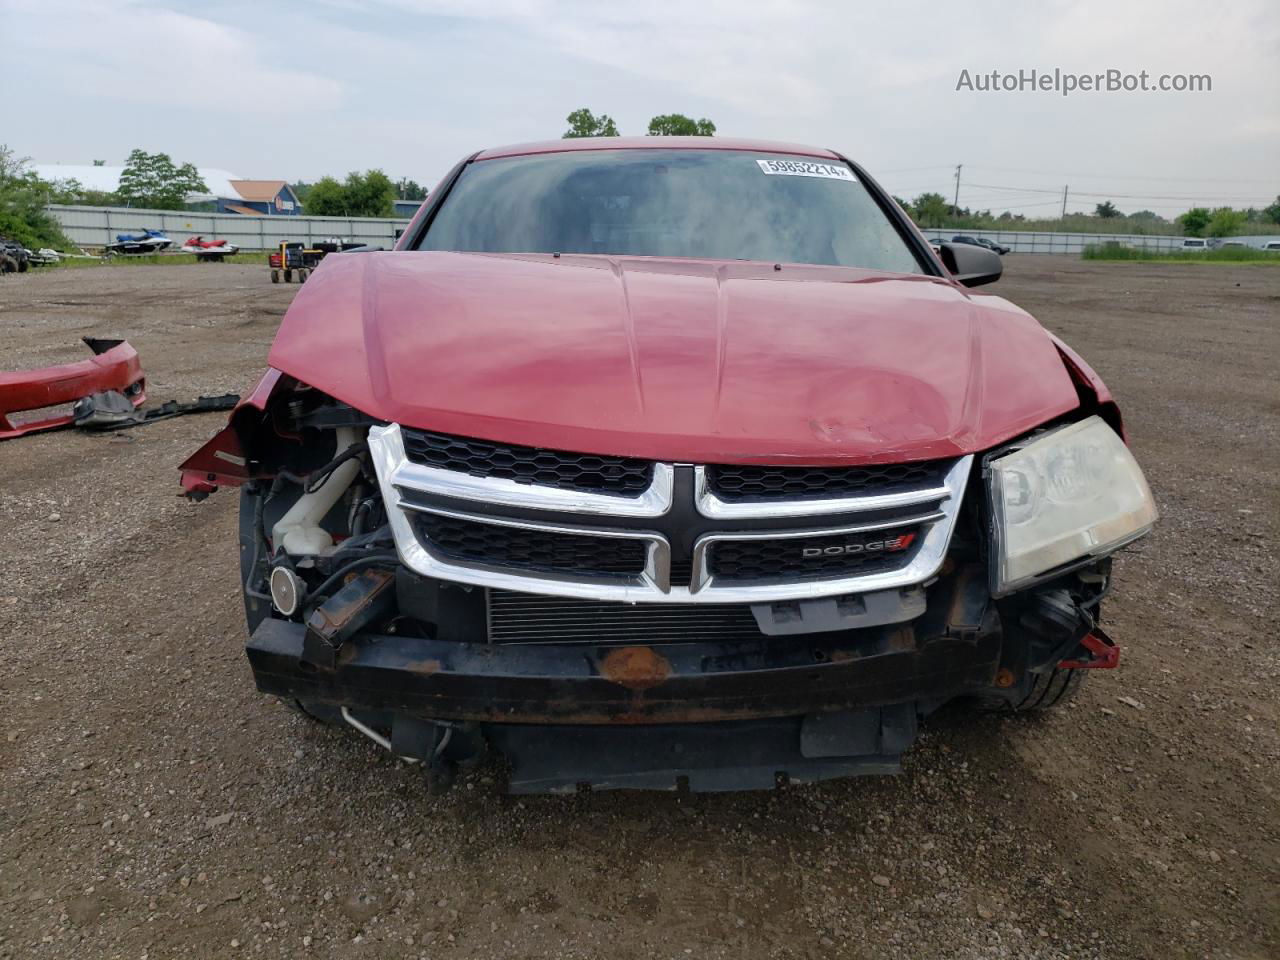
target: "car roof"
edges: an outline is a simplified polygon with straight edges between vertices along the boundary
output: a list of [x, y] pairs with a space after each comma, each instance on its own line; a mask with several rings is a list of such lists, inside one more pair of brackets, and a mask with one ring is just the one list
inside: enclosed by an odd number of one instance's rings
[[573, 138], [515, 144], [485, 149], [474, 158], [480, 160], [538, 154], [600, 150], [635, 149], [687, 149], [764, 152], [818, 157], [829, 160], [840, 160], [839, 155], [828, 149], [795, 144], [760, 140], [697, 136], [646, 136], [630, 137]]

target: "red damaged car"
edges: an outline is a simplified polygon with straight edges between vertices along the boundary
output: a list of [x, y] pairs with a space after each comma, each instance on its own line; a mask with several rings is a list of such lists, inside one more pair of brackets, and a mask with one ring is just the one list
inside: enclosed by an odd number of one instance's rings
[[1073, 693], [1085, 668], [1115, 665], [1119, 651], [1098, 625], [1114, 552], [1149, 531], [1157, 512], [1109, 391], [1079, 357], [1009, 301], [971, 291], [1000, 277], [1000, 257], [984, 248], [943, 243], [936, 254], [890, 197], [858, 166], [831, 150], [715, 138], [619, 138], [518, 145], [468, 156], [441, 183], [393, 249], [330, 256], [289, 307], [269, 356], [270, 371], [224, 429], [183, 465], [186, 489], [198, 496], [221, 484], [241, 484], [240, 552], [251, 665], [259, 689], [369, 736], [446, 785], [456, 766], [497, 750], [516, 792], [619, 788], [730, 790], [896, 770], [923, 717], [955, 697], [1014, 711], [1048, 708]]

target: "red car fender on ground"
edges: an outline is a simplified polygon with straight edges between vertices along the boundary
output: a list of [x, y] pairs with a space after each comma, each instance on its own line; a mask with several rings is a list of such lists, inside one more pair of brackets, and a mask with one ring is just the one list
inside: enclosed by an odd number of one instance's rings
[[31, 370], [0, 372], [0, 441], [35, 432], [65, 426], [73, 422], [70, 405], [79, 399], [101, 391], [114, 390], [124, 393], [137, 408], [145, 401], [145, 381], [137, 352], [126, 340], [85, 338], [84, 342], [96, 355], [85, 360]]

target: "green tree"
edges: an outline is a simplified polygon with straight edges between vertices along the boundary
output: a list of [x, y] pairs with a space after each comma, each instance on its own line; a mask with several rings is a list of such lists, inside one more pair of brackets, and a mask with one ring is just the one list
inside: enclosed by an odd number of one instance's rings
[[597, 117], [588, 108], [581, 108], [570, 113], [566, 118], [570, 128], [562, 136], [562, 138], [609, 137], [619, 136], [619, 132], [613, 119], [607, 115], [602, 114]]
[[684, 115], [674, 113], [655, 116], [650, 120], [647, 132], [648, 136], [711, 136], [715, 134], [716, 127], [713, 122], [705, 118], [696, 120]]
[[402, 177], [395, 185], [398, 200], [421, 201], [426, 199], [427, 189], [411, 179]]
[[116, 192], [87, 189], [75, 178], [68, 179], [51, 181], [50, 203], [57, 204], [101, 206], [123, 206]]
[[1203, 232], [1208, 225], [1212, 215], [1207, 208], [1193, 208], [1176, 218], [1177, 223], [1187, 236], [1196, 237], [1203, 236]]
[[29, 168], [30, 158], [19, 157], [5, 144], [0, 144], [0, 235], [32, 249], [48, 246], [64, 250], [72, 249], [57, 220], [48, 211], [47, 206], [58, 194], [59, 186], [42, 180]]
[[347, 175], [344, 185], [347, 194], [350, 211], [349, 216], [370, 217], [391, 217], [394, 213], [394, 202], [396, 198], [395, 185], [383, 171], [375, 169], [362, 174], [353, 172]]
[[1095, 216], [1105, 219], [1109, 219], [1118, 217], [1122, 215], [1118, 208], [1110, 201], [1106, 201], [1095, 205]]
[[1242, 211], [1238, 211], [1228, 207], [1222, 207], [1214, 210], [1205, 230], [1205, 235], [1212, 237], [1228, 237], [1240, 233], [1247, 221], [1247, 215]]
[[188, 194], [209, 192], [193, 163], [176, 165], [166, 153], [150, 153], [135, 148], [129, 155], [116, 193], [127, 206], [157, 209], [182, 209]]
[[937, 193], [927, 192], [917, 197], [911, 206], [915, 213], [915, 220], [918, 225], [924, 227], [937, 227], [942, 226], [949, 216], [950, 207], [945, 197]]
[[1261, 216], [1264, 221], [1272, 223], [1280, 223], [1280, 196], [1277, 196], [1276, 201], [1261, 210]]
[[322, 216], [347, 216], [345, 191], [342, 183], [329, 175], [307, 186], [305, 205], [306, 211], [309, 215]]
[[308, 188], [305, 206], [309, 214], [318, 216], [389, 217], [393, 215], [396, 195], [395, 184], [380, 170], [370, 170], [365, 173], [351, 172], [342, 183], [331, 177], [325, 176]]

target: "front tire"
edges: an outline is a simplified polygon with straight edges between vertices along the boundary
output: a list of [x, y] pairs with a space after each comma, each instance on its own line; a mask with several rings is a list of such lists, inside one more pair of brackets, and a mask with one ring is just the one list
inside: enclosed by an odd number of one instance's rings
[[1067, 669], [1056, 668], [1044, 673], [1032, 674], [1030, 685], [1022, 699], [1009, 699], [990, 695], [977, 697], [977, 706], [985, 712], [995, 713], [1033, 715], [1060, 708], [1071, 702], [1077, 695], [1085, 680], [1085, 672], [1080, 669]]
[[303, 716], [310, 721], [333, 727], [348, 727], [339, 709], [327, 704], [288, 697], [279, 697], [280, 701], [289, 709]]

